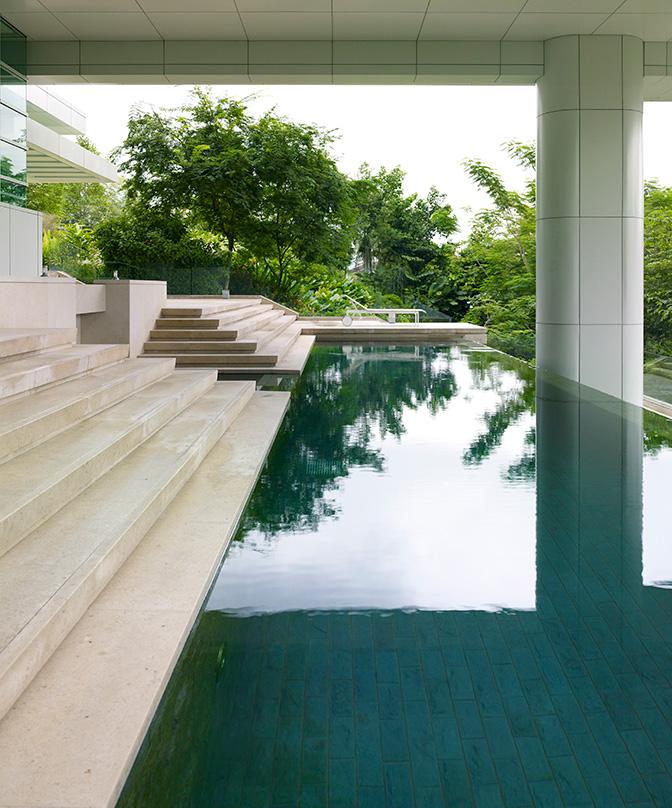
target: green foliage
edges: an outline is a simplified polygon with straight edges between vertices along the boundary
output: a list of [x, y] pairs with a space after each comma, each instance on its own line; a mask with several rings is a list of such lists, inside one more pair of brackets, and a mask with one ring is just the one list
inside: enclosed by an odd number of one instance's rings
[[112, 269], [120, 265], [137, 267], [159, 264], [187, 267], [220, 265], [228, 260], [224, 255], [225, 249], [218, 239], [193, 227], [188, 220], [178, 215], [169, 216], [164, 212], [153, 209], [145, 209], [129, 203], [122, 213], [100, 224], [95, 231], [97, 241], [107, 268]]
[[304, 266], [321, 260], [344, 268], [349, 258], [349, 200], [347, 179], [339, 172], [328, 150], [332, 137], [316, 127], [289, 122], [269, 112], [256, 121], [248, 114], [245, 103], [225, 98], [215, 99], [205, 90], [196, 90], [191, 103], [176, 111], [148, 112], [136, 108], [130, 117], [128, 137], [116, 154], [127, 177], [126, 188], [129, 201], [158, 217], [185, 221], [214, 235], [232, 254], [238, 245], [256, 259], [250, 271], [281, 299], [291, 297]]
[[103, 265], [102, 258], [92, 231], [87, 227], [77, 224], [67, 223], [60, 225], [57, 230], [46, 231], [43, 236], [43, 262], [52, 269], [62, 270], [85, 282], [91, 282], [102, 274]]
[[645, 333], [648, 353], [672, 353], [672, 188], [665, 188], [652, 181], [645, 186], [645, 205], [644, 248], [645, 252], [644, 271], [644, 311]]
[[370, 306], [374, 304], [374, 295], [371, 289], [357, 277], [345, 272], [331, 272], [325, 267], [314, 267], [314, 275], [308, 280], [297, 304], [299, 313], [307, 315], [330, 316], [341, 316], [349, 309], [353, 308], [353, 300], [357, 300], [361, 305]]
[[357, 244], [356, 249], [358, 262], [372, 285], [383, 294], [393, 294], [408, 302], [438, 300], [444, 297], [453, 298], [452, 291], [436, 283], [448, 272], [454, 248], [445, 241], [457, 229], [457, 221], [443, 194], [433, 187], [424, 199], [417, 194], [405, 195], [403, 191], [404, 172], [398, 167], [391, 170], [383, 168], [374, 173], [366, 163], [361, 168], [358, 178], [352, 182], [352, 194], [356, 210], [355, 229]]
[[[523, 193], [507, 189], [498, 172], [477, 160], [465, 161], [465, 170], [477, 186], [489, 194], [493, 206], [476, 213], [471, 232], [456, 256], [458, 268], [454, 274], [463, 285], [469, 303], [463, 319], [488, 327], [488, 344], [527, 360], [533, 359], [535, 351], [535, 280], [536, 248], [535, 193], [534, 178], [528, 178]], [[534, 168], [534, 150], [531, 146], [512, 141], [503, 145], [507, 153], [527, 171]]]
[[250, 162], [249, 133], [252, 122], [246, 112], [245, 103], [226, 98], [215, 99], [204, 89], [195, 89], [192, 103], [177, 110], [145, 111], [137, 107], [131, 113], [127, 137], [115, 154], [121, 170], [128, 177], [125, 185], [129, 200], [150, 210], [171, 216], [177, 211], [189, 211], [205, 228], [224, 239], [228, 249], [232, 252], [256, 202], [256, 185]]
[[257, 192], [246, 233], [246, 246], [264, 264], [267, 274], [272, 277], [279, 294], [283, 295], [288, 275], [297, 275], [300, 266], [318, 262], [344, 268], [348, 263], [350, 251], [350, 212], [347, 180], [338, 169], [327, 149], [333, 137], [313, 126], [292, 123], [268, 113], [250, 127], [250, 152]]
[[[113, 186], [100, 183], [39, 183], [28, 185], [27, 206], [44, 213], [43, 252], [43, 262], [51, 268], [64, 271], [83, 281], [93, 281], [103, 272], [103, 262], [94, 231], [97, 226], [119, 212], [121, 204], [118, 192]], [[76, 142], [93, 153], [98, 153], [91, 142], [82, 135]]]

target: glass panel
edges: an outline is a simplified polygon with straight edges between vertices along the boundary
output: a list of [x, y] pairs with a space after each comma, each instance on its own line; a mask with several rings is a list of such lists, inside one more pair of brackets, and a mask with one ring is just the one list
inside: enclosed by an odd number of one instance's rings
[[26, 83], [24, 79], [18, 77], [3, 68], [0, 72], [0, 101], [5, 104], [12, 107], [20, 112], [26, 113]]
[[12, 68], [24, 76], [26, 72], [26, 37], [10, 25], [4, 20], [0, 19], [0, 59]]
[[19, 206], [25, 206], [27, 199], [27, 188], [25, 185], [21, 185], [2, 179], [4, 180], [0, 180], [0, 201], [3, 202]]
[[26, 147], [26, 129], [27, 125], [26, 116], [10, 108], [0, 104], [0, 139], [10, 142], [25, 149]]
[[4, 142], [0, 140], [0, 175], [5, 177], [23, 182], [27, 181], [27, 156], [26, 151], [22, 149]]

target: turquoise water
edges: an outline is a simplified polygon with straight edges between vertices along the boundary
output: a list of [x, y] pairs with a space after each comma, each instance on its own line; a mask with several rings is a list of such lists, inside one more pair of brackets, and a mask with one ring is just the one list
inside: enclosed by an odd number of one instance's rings
[[537, 383], [527, 366], [495, 352], [460, 347], [316, 347], [235, 539], [179, 663], [120, 800], [119, 806], [221, 808], [456, 808], [463, 806], [672, 806], [672, 541], [669, 527], [672, 484], [672, 422], [560, 381]]

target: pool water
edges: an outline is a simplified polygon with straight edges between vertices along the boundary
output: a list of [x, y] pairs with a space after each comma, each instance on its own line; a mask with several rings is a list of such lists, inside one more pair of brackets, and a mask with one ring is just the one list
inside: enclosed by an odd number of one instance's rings
[[672, 507], [672, 421], [560, 380], [536, 380], [530, 367], [497, 352], [467, 347], [318, 346], [293, 392], [291, 406], [241, 524], [148, 733], [119, 803], [121, 807], [270, 808], [459, 808], [463, 806], [672, 806]]

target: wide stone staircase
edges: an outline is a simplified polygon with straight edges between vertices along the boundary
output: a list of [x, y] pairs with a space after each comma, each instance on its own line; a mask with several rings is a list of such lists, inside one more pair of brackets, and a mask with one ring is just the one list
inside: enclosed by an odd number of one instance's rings
[[[0, 719], [21, 697], [32, 698], [29, 686], [112, 580], [122, 583], [129, 560], [160, 517], [168, 518], [177, 549], [191, 537], [192, 527], [200, 514], [192, 509], [197, 494], [206, 501], [213, 496], [212, 478], [202, 478], [199, 490], [189, 481], [214, 447], [220, 446], [215, 473], [228, 465], [252, 485], [288, 403], [285, 394], [256, 392], [253, 381], [217, 381], [216, 369], [175, 370], [175, 358], [128, 359], [127, 345], [76, 345], [74, 332], [66, 329], [0, 331], [0, 630]], [[132, 602], [143, 595], [143, 578], [161, 574], [174, 579], [170, 586], [179, 592], [182, 569], [165, 569], [166, 533], [145, 559], [146, 572], [119, 600], [128, 621], [134, 620]], [[216, 531], [201, 578], [193, 583], [202, 595], [207, 588], [209, 571], [223, 553], [231, 524], [216, 524], [217, 515], [209, 514]], [[64, 711], [65, 722], [88, 685], [72, 660], [71, 683], [83, 688], [71, 710]], [[233, 515], [239, 514], [249, 490], [240, 490], [227, 506]], [[10, 715], [0, 725], [0, 746], [7, 738]], [[229, 482], [219, 494], [221, 503], [235, 487]], [[191, 550], [195, 570], [199, 569], [199, 545]], [[222, 443], [232, 426], [237, 440]], [[187, 482], [191, 485], [187, 499], [179, 497]], [[64, 689], [54, 686], [54, 705]], [[146, 594], [145, 609], [153, 608], [151, 595]], [[128, 649], [116, 661], [123, 666]], [[95, 621], [86, 629], [95, 633]], [[94, 693], [98, 683], [88, 682]], [[18, 739], [5, 746], [14, 749]], [[103, 691], [96, 698], [105, 702]]]
[[243, 296], [226, 298], [169, 298], [149, 336], [144, 348], [144, 356], [174, 357], [179, 366], [217, 368], [221, 377], [244, 379], [256, 378], [269, 373], [279, 375], [300, 375], [316, 337], [303, 335], [296, 314], [264, 298]]

